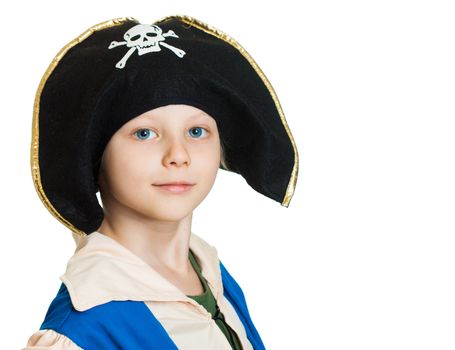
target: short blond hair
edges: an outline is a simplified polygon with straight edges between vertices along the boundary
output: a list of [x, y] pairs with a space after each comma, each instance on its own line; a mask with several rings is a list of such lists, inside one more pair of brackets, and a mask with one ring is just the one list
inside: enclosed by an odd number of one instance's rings
[[229, 170], [229, 168], [226, 161], [225, 156], [224, 145], [222, 141], [220, 139], [220, 142], [221, 158], [220, 163], [221, 167], [226, 170]]

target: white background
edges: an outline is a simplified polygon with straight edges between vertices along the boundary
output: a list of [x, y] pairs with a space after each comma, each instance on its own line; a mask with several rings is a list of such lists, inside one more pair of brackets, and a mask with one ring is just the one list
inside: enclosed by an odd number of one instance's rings
[[35, 191], [30, 170], [30, 151], [33, 102], [41, 78], [54, 56], [63, 46], [91, 26], [113, 18], [131, 16], [146, 24], [172, 14], [186, 14], [209, 24], [232, 36], [251, 54], [274, 86], [299, 150], [300, 166], [295, 194], [288, 209], [251, 189], [241, 176], [220, 170], [213, 190], [194, 214], [192, 230], [217, 247], [219, 256], [244, 291], [253, 320], [268, 350], [295, 349], [315, 350], [320, 349], [455, 349], [455, 163], [455, 12], [451, 1], [317, 1], [294, 2], [234, 1], [71, 1], [14, 2], [2, 7], [1, 90], [2, 133], [1, 144], [2, 223], [0, 320], [2, 349], [18, 349], [24, 346], [29, 336], [39, 328], [75, 247], [70, 231], [48, 212]]

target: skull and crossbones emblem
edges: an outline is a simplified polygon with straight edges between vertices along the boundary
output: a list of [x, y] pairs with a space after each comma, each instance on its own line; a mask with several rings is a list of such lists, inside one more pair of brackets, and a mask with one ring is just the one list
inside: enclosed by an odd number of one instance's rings
[[171, 29], [167, 33], [163, 33], [162, 29], [156, 25], [152, 24], [139, 24], [126, 31], [123, 37], [125, 41], [112, 41], [107, 49], [111, 49], [120, 46], [125, 45], [130, 48], [124, 56], [116, 65], [116, 67], [121, 69], [125, 67], [126, 62], [136, 49], [137, 49], [139, 56], [152, 52], [157, 52], [161, 51], [161, 45], [169, 49], [173, 52], [181, 59], [186, 54], [185, 51], [170, 45], [164, 42], [166, 37], [172, 37], [179, 38]]

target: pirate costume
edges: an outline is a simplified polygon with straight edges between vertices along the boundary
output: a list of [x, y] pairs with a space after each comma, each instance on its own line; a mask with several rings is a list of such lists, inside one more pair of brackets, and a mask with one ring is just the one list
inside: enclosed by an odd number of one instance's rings
[[294, 192], [298, 173], [298, 155], [296, 146], [274, 89], [254, 60], [232, 37], [201, 21], [185, 15], [165, 16], [152, 24], [142, 24], [132, 17], [116, 18], [91, 27], [61, 49], [44, 74], [36, 93], [32, 128], [31, 165], [33, 179], [38, 195], [52, 215], [71, 230], [77, 246], [74, 255], [70, 258], [58, 292], [50, 305], [40, 329], [29, 338], [26, 349], [171, 349], [226, 350], [231, 349], [256, 350], [265, 348], [250, 316], [243, 291], [218, 257], [216, 248], [191, 231], [188, 257], [204, 287], [204, 293], [196, 296], [186, 295], [131, 251], [115, 240], [97, 231], [103, 220], [103, 210], [96, 196], [99, 189], [97, 182], [102, 154], [111, 137], [123, 124], [149, 110], [171, 104], [188, 104], [203, 110], [216, 120], [226, 163], [220, 169], [240, 174], [254, 190], [288, 207]]

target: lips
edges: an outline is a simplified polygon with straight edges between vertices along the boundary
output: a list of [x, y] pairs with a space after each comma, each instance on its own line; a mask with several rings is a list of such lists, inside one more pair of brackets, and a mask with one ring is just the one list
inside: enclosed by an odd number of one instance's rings
[[174, 182], [160, 183], [155, 183], [154, 185], [158, 186], [167, 185], [194, 185], [194, 184], [189, 182], [183, 181], [172, 181]]
[[158, 184], [154, 184], [152, 185], [156, 187], [167, 192], [176, 193], [180, 193], [185, 192], [189, 190], [193, 187], [194, 184], [186, 182], [187, 181], [177, 181], [175, 182], [164, 183]]

